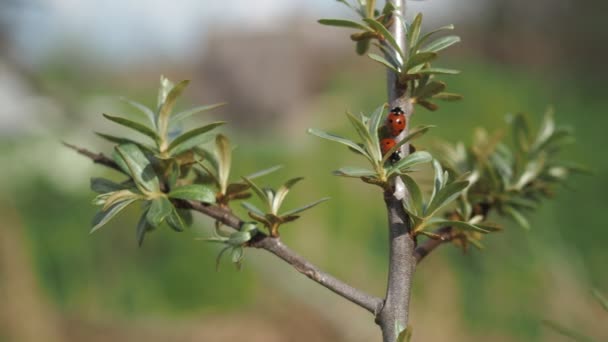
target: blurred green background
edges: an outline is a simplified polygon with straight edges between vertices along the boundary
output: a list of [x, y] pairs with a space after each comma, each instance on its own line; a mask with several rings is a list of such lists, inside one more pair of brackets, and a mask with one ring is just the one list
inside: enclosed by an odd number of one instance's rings
[[[199, 121], [221, 118], [231, 123], [224, 130], [238, 146], [233, 167], [235, 177], [280, 163], [286, 167], [263, 180], [274, 186], [292, 176], [306, 177], [285, 205], [307, 203], [325, 195], [333, 198], [283, 230], [284, 241], [310, 260], [340, 278], [381, 297], [387, 272], [387, 236], [382, 196], [373, 186], [331, 176], [330, 170], [360, 162], [353, 154], [304, 133], [309, 126], [350, 135], [343, 113], [345, 109], [368, 112], [385, 101], [384, 69], [355, 54], [347, 32], [315, 24], [319, 17], [347, 17], [350, 13], [335, 1], [317, 0], [300, 4], [278, 1], [216, 3], [209, 1], [92, 1], [88, 2], [12, 0], [0, 3], [0, 300], [0, 341], [235, 341], [377, 341], [380, 335], [369, 314], [302, 276], [263, 251], [247, 250], [243, 270], [238, 272], [226, 261], [217, 273], [214, 268], [217, 248], [194, 239], [209, 233], [211, 222], [199, 216], [190, 231], [179, 234], [164, 228], [149, 235], [141, 248], [136, 247], [135, 230], [138, 208], [132, 207], [96, 234], [88, 234], [94, 210], [87, 180], [92, 176], [118, 176], [62, 147], [61, 140], [107, 154], [111, 147], [91, 133], [95, 130], [116, 134], [117, 127], [103, 121], [101, 113], [134, 114], [117, 99], [123, 95], [153, 106], [159, 74], [193, 81], [178, 106], [182, 107], [226, 101], [230, 104]], [[592, 286], [608, 293], [607, 251], [608, 233], [603, 215], [608, 202], [608, 163], [605, 154], [608, 101], [603, 95], [607, 53], [602, 45], [608, 32], [601, 24], [604, 2], [595, 1], [584, 8], [573, 1], [439, 1], [411, 2], [408, 13], [425, 12], [424, 30], [454, 22], [464, 42], [439, 62], [464, 73], [447, 78], [450, 90], [464, 94], [462, 102], [444, 104], [438, 113], [418, 109], [413, 125], [432, 124], [439, 126], [416, 145], [427, 149], [437, 140], [469, 142], [475, 128], [506, 129], [505, 114], [524, 110], [537, 123], [547, 105], [555, 106], [557, 123], [573, 127], [578, 140], [563, 157], [592, 167], [594, 175], [578, 176], [532, 216], [533, 230], [525, 231], [508, 221], [504, 232], [487, 237], [485, 251], [466, 254], [449, 245], [433, 253], [417, 269], [412, 307], [413, 341], [567, 341], [541, 324], [542, 319], [553, 319], [602, 340], [608, 339], [608, 331], [599, 323], [606, 318], [590, 296]], [[423, 180], [431, 177], [424, 171], [415, 176]]]

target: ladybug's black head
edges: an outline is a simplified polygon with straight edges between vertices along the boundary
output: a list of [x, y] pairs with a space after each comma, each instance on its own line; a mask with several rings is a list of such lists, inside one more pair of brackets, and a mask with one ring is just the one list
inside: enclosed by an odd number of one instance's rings
[[402, 114], [404, 114], [404, 111], [400, 108], [402, 107], [395, 107], [390, 111], [392, 112]]

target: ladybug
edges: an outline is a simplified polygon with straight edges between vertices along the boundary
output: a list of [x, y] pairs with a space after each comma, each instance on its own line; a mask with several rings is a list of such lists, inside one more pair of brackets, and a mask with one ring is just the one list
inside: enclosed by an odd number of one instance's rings
[[[391, 138], [385, 138], [380, 141], [380, 145], [383, 156], [384, 155], [392, 149], [396, 144], [395, 140]], [[390, 159], [391, 162], [394, 163], [400, 160], [400, 151], [396, 151], [391, 154]]]
[[385, 138], [380, 141], [381, 150], [383, 155], [385, 155], [389, 150], [393, 148], [396, 144], [395, 140], [391, 138]]
[[407, 123], [407, 119], [403, 111], [400, 107], [395, 107], [389, 112], [386, 125], [391, 136], [395, 137], [402, 133], [405, 128]]

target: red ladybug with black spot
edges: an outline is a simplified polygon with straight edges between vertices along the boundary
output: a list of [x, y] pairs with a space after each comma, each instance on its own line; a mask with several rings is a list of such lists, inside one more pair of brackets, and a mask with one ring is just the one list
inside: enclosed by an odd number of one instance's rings
[[388, 131], [391, 136], [395, 137], [402, 133], [406, 127], [407, 123], [407, 119], [403, 111], [400, 107], [394, 107], [389, 113], [387, 117], [386, 124]]
[[[386, 155], [396, 144], [395, 140], [391, 138], [385, 138], [380, 140], [380, 144], [382, 155]], [[400, 155], [399, 151], [396, 151], [392, 153], [390, 157], [390, 161], [393, 163], [399, 160], [400, 160]]]

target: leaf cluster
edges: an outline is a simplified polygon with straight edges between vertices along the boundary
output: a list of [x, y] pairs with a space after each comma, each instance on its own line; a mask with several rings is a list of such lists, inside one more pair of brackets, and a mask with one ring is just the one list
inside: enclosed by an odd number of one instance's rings
[[[340, 1], [352, 9], [361, 17], [361, 21], [357, 21], [342, 19], [320, 19], [320, 24], [359, 30], [350, 36], [357, 44], [357, 53], [362, 54], [366, 53], [371, 43], [376, 46], [383, 54], [368, 53], [369, 58], [381, 64], [396, 74], [400, 85], [409, 91], [410, 100], [432, 111], [438, 110], [438, 105], [431, 100], [455, 101], [463, 97], [458, 94], [444, 92], [447, 86], [445, 82], [434, 80], [437, 75], [452, 75], [459, 74], [458, 70], [436, 67], [431, 64], [438, 58], [441, 51], [459, 42], [461, 38], [455, 35], [443, 36], [435, 39], [436, 34], [454, 29], [454, 25], [447, 25], [431, 31], [425, 34], [421, 34], [422, 14], [418, 13], [410, 24], [402, 17], [399, 21], [395, 21], [396, 12], [392, 4], [387, 1], [385, 6], [381, 11], [373, 9], [375, 1], [359, 0], [357, 6], [351, 4], [347, 1]], [[404, 48], [389, 31], [390, 25], [402, 24], [406, 34], [406, 41]]]
[[[472, 146], [467, 148], [461, 143], [454, 145], [447, 144], [440, 146], [438, 155], [443, 165], [457, 177], [468, 176], [470, 184], [466, 191], [458, 198], [458, 206], [454, 214], [468, 221], [479, 215], [486, 217], [490, 209], [494, 209], [499, 215], [510, 218], [526, 229], [530, 229], [530, 224], [525, 214], [537, 209], [543, 199], [552, 197], [557, 187], [564, 184], [568, 177], [574, 173], [587, 172], [584, 167], [563, 160], [559, 155], [564, 147], [574, 141], [570, 129], [557, 127], [553, 118], [553, 110], [549, 108], [538, 128], [534, 132], [524, 113], [510, 117], [512, 144], [507, 143], [502, 132], [491, 135], [484, 130], [477, 130]], [[469, 241], [478, 247], [480, 236], [468, 234], [465, 241], [454, 240], [464, 248]]]
[[345, 177], [359, 178], [368, 183], [377, 185], [385, 189], [389, 187], [389, 178], [413, 171], [413, 167], [431, 161], [432, 157], [427, 151], [416, 151], [395, 162], [391, 162], [389, 158], [393, 153], [399, 150], [401, 146], [425, 134], [433, 126], [425, 126], [414, 129], [386, 153], [382, 156], [380, 145], [380, 135], [381, 123], [384, 122], [386, 105], [381, 105], [369, 117], [364, 114], [356, 115], [346, 111], [346, 116], [357, 134], [359, 141], [355, 141], [317, 129], [308, 129], [309, 134], [344, 145], [354, 152], [366, 159], [372, 168], [351, 167], [347, 166], [334, 171], [334, 175]]
[[[201, 106], [175, 113], [173, 109], [177, 100], [189, 82], [184, 80], [176, 85], [162, 76], [158, 97], [157, 109], [153, 110], [139, 103], [129, 100], [124, 100], [143, 114], [140, 121], [131, 120], [124, 117], [104, 114], [108, 120], [131, 129], [149, 139], [149, 143], [142, 143], [127, 137], [112, 136], [104, 133], [97, 133], [102, 137], [116, 144], [112, 158], [128, 179], [118, 183], [102, 178], [92, 178], [90, 187], [99, 194], [92, 202], [101, 207], [94, 218], [92, 232], [96, 231], [117, 214], [133, 203], [140, 202], [143, 210], [136, 229], [136, 236], [140, 246], [147, 232], [151, 231], [165, 223], [175, 231], [181, 231], [193, 221], [191, 211], [179, 207], [180, 201], [195, 201], [228, 209], [229, 201], [245, 199], [251, 196], [249, 184], [242, 181], [230, 183], [229, 179], [232, 163], [232, 148], [227, 137], [220, 134], [215, 135], [213, 131], [224, 122], [214, 122], [183, 132], [180, 123], [192, 115], [205, 112], [223, 105], [219, 104]], [[251, 179], [262, 176], [276, 170], [281, 167], [274, 167], [248, 176]]]

